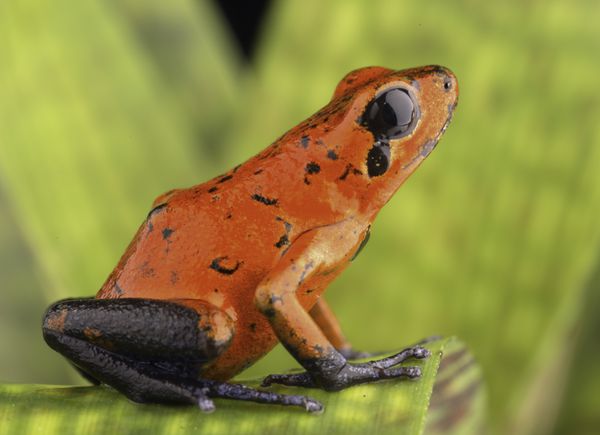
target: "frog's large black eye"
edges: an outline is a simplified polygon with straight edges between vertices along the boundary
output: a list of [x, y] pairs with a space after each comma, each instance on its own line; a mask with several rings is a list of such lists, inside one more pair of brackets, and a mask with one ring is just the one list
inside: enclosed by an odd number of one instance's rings
[[403, 136], [409, 133], [414, 126], [418, 117], [418, 108], [412, 97], [409, 95], [408, 91], [402, 88], [393, 88], [384, 92], [371, 101], [366, 108], [361, 122], [372, 132], [376, 139], [395, 139]]

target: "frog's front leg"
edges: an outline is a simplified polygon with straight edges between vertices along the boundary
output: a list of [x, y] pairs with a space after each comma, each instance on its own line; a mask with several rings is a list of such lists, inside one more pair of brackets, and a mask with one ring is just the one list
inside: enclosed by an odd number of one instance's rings
[[338, 265], [350, 259], [360, 240], [352, 236], [355, 232], [354, 224], [349, 220], [337, 224], [312, 230], [299, 237], [259, 286], [256, 294], [255, 301], [258, 308], [268, 319], [275, 333], [283, 345], [307, 371], [303, 373], [286, 375], [270, 375], [263, 381], [263, 386], [275, 383], [308, 387], [318, 387], [328, 390], [340, 390], [353, 385], [393, 378], [414, 378], [421, 375], [419, 367], [395, 367], [400, 363], [410, 358], [426, 358], [429, 354], [427, 350], [419, 346], [407, 349], [391, 357], [360, 364], [351, 364], [328, 338], [298, 301], [296, 291], [303, 282], [315, 274], [327, 272]]
[[195, 403], [202, 411], [209, 412], [215, 408], [211, 398], [224, 398], [276, 404], [300, 406], [310, 411], [320, 411], [322, 407], [320, 403], [304, 396], [285, 395], [257, 390], [240, 385], [198, 378], [201, 368], [224, 352], [234, 334], [233, 324], [227, 314], [211, 304], [196, 300], [157, 300], [125, 298], [121, 299], [75, 299], [59, 301], [49, 308], [44, 318], [43, 328], [44, 338], [53, 349], [62, 354], [90, 378], [110, 385], [135, 402], [174, 402]]

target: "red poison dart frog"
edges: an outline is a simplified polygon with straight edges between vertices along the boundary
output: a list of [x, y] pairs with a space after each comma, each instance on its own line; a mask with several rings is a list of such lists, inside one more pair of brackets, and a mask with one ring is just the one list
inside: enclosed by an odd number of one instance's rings
[[354, 350], [343, 334], [322, 293], [349, 264], [368, 240], [371, 223], [398, 188], [433, 150], [450, 121], [458, 100], [457, 78], [447, 69], [437, 65], [397, 71], [379, 67], [360, 68], [346, 75], [338, 85], [329, 103], [255, 156], [221, 176], [189, 188], [173, 190], [159, 196], [114, 270], [94, 298], [62, 300], [52, 305], [45, 314], [42, 331], [48, 345], [65, 356], [92, 382], [109, 384], [135, 402], [190, 402], [207, 412], [214, 410], [213, 397], [302, 407], [311, 412], [321, 411], [322, 403], [303, 395], [286, 395], [226, 382], [281, 343], [306, 371], [293, 374], [273, 374], [264, 379], [263, 387], [274, 383], [333, 391], [383, 379], [420, 377], [420, 368], [398, 365], [409, 358], [427, 358], [428, 350], [416, 345], [397, 354], [366, 363], [350, 362], [363, 354]]

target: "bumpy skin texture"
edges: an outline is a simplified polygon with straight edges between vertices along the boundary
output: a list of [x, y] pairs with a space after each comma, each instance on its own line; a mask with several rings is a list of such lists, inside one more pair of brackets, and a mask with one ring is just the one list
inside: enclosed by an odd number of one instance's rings
[[[340, 274], [366, 242], [371, 224], [381, 208], [434, 148], [452, 116], [459, 95], [455, 76], [443, 67], [429, 66], [399, 71], [372, 66], [351, 72], [340, 82], [330, 103], [252, 158], [223, 175], [190, 188], [170, 191], [155, 200], [154, 205], [118, 264], [93, 300], [58, 302], [48, 310], [43, 328], [47, 342], [92, 377], [117, 387], [135, 401], [194, 400], [205, 410], [212, 409], [209, 397], [226, 397], [269, 402], [268, 398], [220, 391], [241, 386], [218, 383], [231, 378], [269, 352], [279, 340], [307, 371], [298, 375], [272, 375], [265, 380], [265, 386], [273, 382], [337, 390], [356, 384], [394, 377], [418, 377], [417, 368], [393, 367], [407, 358], [428, 356], [422, 348], [411, 348], [393, 357], [366, 364], [349, 364], [346, 358], [365, 355], [353, 351], [321, 295], [330, 282]], [[404, 135], [388, 134], [378, 126], [383, 122], [398, 122], [404, 111], [387, 107], [385, 117], [372, 121], [374, 101], [383, 101], [388, 91], [398, 89], [413, 108], [412, 120]], [[320, 407], [299, 395], [288, 404], [282, 398], [270, 402], [303, 406], [313, 411]], [[112, 358], [112, 365], [128, 368], [119, 375], [106, 375], [107, 360]], [[99, 352], [102, 363], [81, 361], [81, 353]], [[141, 382], [159, 383], [162, 387], [132, 388]], [[118, 311], [118, 327], [105, 320]], [[143, 377], [128, 382], [131, 369]], [[164, 387], [166, 376], [176, 387]], [[180, 374], [169, 366], [185, 367]], [[151, 306], [157, 312], [152, 316], [146, 315]]]

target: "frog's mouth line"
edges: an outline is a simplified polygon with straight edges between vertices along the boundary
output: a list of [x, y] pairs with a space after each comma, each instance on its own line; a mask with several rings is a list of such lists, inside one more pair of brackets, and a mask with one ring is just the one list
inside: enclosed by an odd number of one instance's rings
[[[454, 114], [454, 110], [458, 102], [453, 103], [455, 104], [448, 105], [448, 117], [446, 121], [438, 133], [433, 140], [428, 141], [424, 146], [423, 144], [423, 150], [430, 148], [428, 152], [424, 156], [428, 155], [436, 146], [440, 139], [443, 134], [444, 134], [452, 119]], [[433, 145], [430, 144], [433, 143]]]
[[444, 133], [449, 125], [454, 115], [454, 112], [456, 107], [458, 103], [457, 99], [453, 104], [449, 104], [448, 107], [448, 117], [446, 121], [436, 136], [434, 140], [436, 144]]

